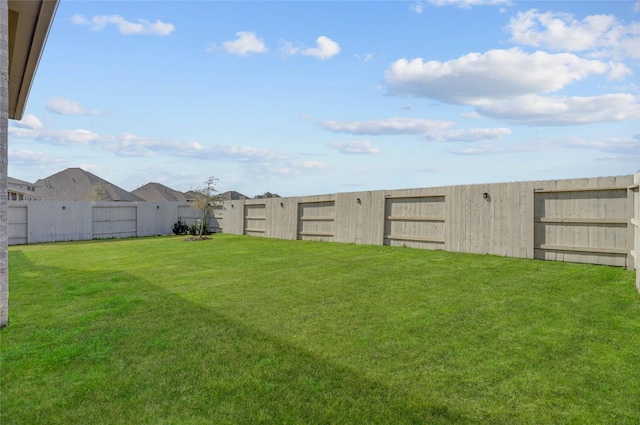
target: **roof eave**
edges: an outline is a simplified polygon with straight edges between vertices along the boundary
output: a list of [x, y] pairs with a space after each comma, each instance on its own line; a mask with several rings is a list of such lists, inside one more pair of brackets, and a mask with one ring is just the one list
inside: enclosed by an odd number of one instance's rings
[[[60, 0], [36, 0], [32, 1], [16, 0], [9, 0], [8, 5], [10, 25], [10, 58], [11, 62], [9, 68], [9, 118], [18, 120], [22, 119], [33, 80], [40, 61], [59, 1]], [[37, 7], [37, 13], [30, 15], [29, 10]]]

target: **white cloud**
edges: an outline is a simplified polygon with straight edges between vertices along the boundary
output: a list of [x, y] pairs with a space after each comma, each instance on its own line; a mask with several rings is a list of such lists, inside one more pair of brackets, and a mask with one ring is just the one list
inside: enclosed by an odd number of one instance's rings
[[320, 170], [328, 168], [328, 164], [317, 161], [303, 161], [300, 165], [302, 168], [307, 169], [316, 169]]
[[55, 145], [84, 146], [89, 146], [110, 152], [122, 157], [150, 157], [163, 154], [173, 157], [182, 157], [205, 160], [232, 160], [241, 162], [264, 163], [290, 161], [291, 157], [267, 149], [229, 145], [220, 145], [212, 147], [205, 147], [199, 143], [156, 139], [125, 133], [116, 135], [98, 134], [88, 130], [80, 129], [65, 130], [33, 129], [9, 127], [9, 136], [13, 138], [27, 139]]
[[410, 5], [410, 9], [414, 12], [418, 14], [422, 14], [423, 13], [424, 3], [423, 1], [416, 1], [416, 2]]
[[223, 158], [230, 158], [246, 162], [263, 162], [278, 161], [287, 159], [289, 157], [267, 149], [229, 145], [211, 147], [208, 152], [212, 154], [216, 159]]
[[457, 155], [463, 155], [467, 156], [476, 155], [484, 155], [507, 154], [529, 152], [536, 151], [540, 149], [535, 149], [530, 146], [515, 145], [507, 146], [479, 145], [475, 145], [472, 147], [446, 150], [446, 152]]
[[368, 53], [363, 55], [359, 54], [354, 55], [355, 58], [359, 61], [363, 63], [366, 63], [372, 60], [374, 56], [372, 53]]
[[604, 137], [596, 140], [584, 138], [578, 138], [554, 140], [540, 140], [535, 143], [545, 148], [570, 149], [593, 150], [610, 154], [617, 154], [620, 158], [624, 157], [629, 158], [636, 158], [640, 157], [640, 136], [625, 138], [608, 138]]
[[516, 124], [551, 126], [558, 125], [572, 125], [640, 119], [639, 97], [629, 94], [608, 94], [599, 96], [587, 97], [559, 97], [525, 96], [505, 101], [490, 103], [476, 107], [477, 112], [485, 116]]
[[[442, 121], [411, 118], [392, 118], [387, 119], [368, 121], [324, 121], [320, 125], [328, 131], [358, 135], [423, 135], [427, 141], [481, 141], [494, 140], [511, 134], [511, 130], [507, 128], [488, 128], [454, 129], [455, 123], [450, 121]], [[351, 147], [346, 143], [333, 142], [330, 146], [341, 150]], [[342, 152], [346, 153], [361, 153], [359, 152]]]
[[524, 12], [520, 12], [512, 18], [506, 28], [511, 35], [511, 41], [520, 44], [538, 47], [543, 47], [558, 51], [579, 52], [592, 51], [597, 56], [608, 56], [620, 58], [628, 57], [636, 59], [640, 58], [640, 23], [636, 22], [626, 25], [612, 15], [591, 15], [581, 20], [577, 20], [573, 15], [565, 13], [540, 13], [535, 9]]
[[165, 155], [171, 157], [179, 157], [210, 161], [233, 161], [250, 164], [260, 164], [266, 166], [276, 166], [280, 164], [290, 165], [296, 158], [292, 156], [280, 153], [268, 149], [231, 145], [219, 145], [211, 147], [207, 147], [197, 142], [156, 139], [125, 133], [113, 135], [109, 134], [100, 134], [84, 129], [57, 130], [40, 128], [36, 129], [12, 126], [8, 128], [9, 138], [25, 139], [53, 145], [76, 146], [84, 146], [106, 151], [122, 157], [150, 157], [158, 155]]
[[88, 25], [91, 23], [90, 22], [85, 16], [78, 14], [74, 15], [73, 15], [71, 19], [71, 22], [76, 25]]
[[287, 56], [291, 56], [297, 54], [300, 50], [299, 48], [294, 46], [291, 42], [285, 41], [281, 41], [281, 45], [279, 49], [280, 53], [283, 55]]
[[76, 25], [86, 25], [91, 26], [92, 30], [101, 31], [108, 25], [114, 25], [122, 35], [135, 35], [144, 34], [162, 36], [166, 36], [170, 34], [175, 30], [175, 26], [170, 23], [165, 23], [159, 20], [154, 22], [150, 22], [144, 19], [139, 19], [135, 22], [129, 21], [119, 15], [96, 15], [90, 20], [82, 15], [74, 15], [71, 19], [72, 23]]
[[474, 110], [474, 111], [464, 113], [460, 114], [461, 117], [471, 119], [479, 119], [483, 118], [478, 112]]
[[640, 1], [637, 1], [634, 5], [634, 12], [639, 13], [640, 13]]
[[544, 139], [533, 140], [529, 140], [528, 143], [497, 146], [485, 144], [475, 145], [469, 148], [455, 149], [448, 150], [447, 152], [458, 155], [484, 155], [507, 154], [535, 152], [548, 152], [551, 150], [564, 150], [568, 149], [600, 152], [608, 155], [598, 159], [603, 160], [634, 160], [640, 156], [640, 136], [624, 138], [610, 138], [603, 136], [596, 139], [580, 138]]
[[610, 71], [606, 77], [610, 80], [622, 80], [628, 76], [632, 76], [633, 74], [632, 70], [625, 65], [621, 63], [617, 62], [609, 62]]
[[325, 36], [319, 36], [316, 41], [316, 48], [309, 48], [302, 51], [301, 54], [308, 56], [312, 56], [322, 60], [328, 59], [340, 53], [340, 47], [338, 43]]
[[334, 132], [358, 135], [418, 135], [430, 133], [454, 126], [454, 123], [449, 121], [429, 120], [413, 118], [391, 118], [387, 119], [368, 121], [325, 121], [320, 124], [324, 129]]
[[[516, 48], [506, 50], [492, 50], [482, 54], [472, 53], [447, 62], [431, 61], [425, 62], [420, 58], [411, 60], [401, 59], [392, 64], [385, 74], [385, 81], [392, 94], [426, 97], [449, 103], [478, 105], [493, 99], [506, 99], [524, 95], [555, 92], [574, 82], [582, 80], [593, 74], [605, 74], [612, 69], [610, 65], [601, 61], [584, 59], [570, 53], [552, 54], [544, 52], [526, 53]], [[614, 72], [619, 73], [619, 69], [615, 68]]]
[[93, 146], [114, 153], [119, 156], [154, 156], [156, 152], [167, 152], [172, 155], [181, 156], [195, 156], [204, 149], [200, 144], [193, 142], [181, 142], [152, 139], [129, 134], [108, 135], [95, 133], [84, 129], [61, 130], [41, 129], [29, 129], [10, 127], [9, 132], [10, 137], [39, 141], [47, 144], [77, 146]]
[[426, 135], [426, 141], [448, 142], [452, 141], [459, 142], [475, 142], [495, 140], [499, 139], [512, 133], [511, 129], [505, 128], [474, 128], [470, 129], [461, 129], [436, 132]]
[[64, 162], [64, 159], [51, 155], [47, 153], [24, 150], [17, 150], [9, 148], [8, 151], [8, 155], [9, 161], [12, 166], [26, 166], [33, 167], [52, 164], [50, 163], [59, 163]]
[[100, 137], [99, 135], [88, 130], [81, 129], [69, 130], [57, 130], [35, 129], [31, 129], [10, 127], [8, 130], [9, 136], [17, 138], [35, 140], [51, 144], [62, 145], [87, 145], [94, 142], [99, 141]]
[[[173, 159], [185, 158], [191, 161], [197, 160], [230, 164], [243, 173], [251, 173], [266, 176], [284, 173], [298, 174], [323, 170], [329, 167], [326, 163], [304, 159], [299, 156], [282, 153], [268, 149], [233, 145], [204, 146], [199, 143], [157, 139], [130, 134], [99, 134], [85, 129], [59, 130], [20, 128], [13, 126], [8, 128], [10, 139], [25, 139], [48, 144], [98, 149], [122, 157], [152, 157], [161, 155]], [[18, 165], [31, 165], [37, 162], [48, 164], [61, 161], [46, 155], [35, 155], [26, 151], [12, 151], [12, 163]]]
[[264, 42], [256, 36], [253, 32], [247, 31], [240, 31], [235, 34], [239, 37], [235, 40], [222, 42], [223, 49], [232, 54], [244, 56], [250, 53], [263, 53], [267, 52], [267, 48]]
[[358, 140], [360, 141], [337, 142], [333, 142], [329, 143], [329, 147], [337, 149], [342, 153], [347, 154], [379, 154], [380, 152], [379, 148], [367, 140]]
[[21, 121], [13, 121], [13, 125], [17, 127], [29, 129], [38, 129], [42, 128], [42, 123], [38, 118], [31, 114], [24, 116]]
[[47, 104], [47, 109], [52, 112], [63, 115], [99, 115], [101, 112], [94, 110], [89, 110], [85, 108], [78, 102], [67, 99], [61, 97], [57, 97], [49, 100]]
[[425, 0], [436, 6], [457, 6], [461, 8], [469, 8], [473, 6], [489, 6], [508, 5], [512, 4], [512, 0]]

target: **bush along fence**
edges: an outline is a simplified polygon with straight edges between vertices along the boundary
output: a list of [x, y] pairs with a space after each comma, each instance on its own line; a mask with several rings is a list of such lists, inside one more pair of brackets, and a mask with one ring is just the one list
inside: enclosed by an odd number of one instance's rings
[[[576, 179], [449, 186], [444, 187], [340, 193], [314, 196], [224, 201], [224, 208], [207, 218], [208, 231], [294, 240], [308, 240], [398, 246], [506, 256], [620, 266], [638, 270], [640, 266], [640, 200], [638, 175]], [[197, 223], [197, 214], [187, 203], [161, 202], [124, 203], [118, 202], [9, 202], [9, 243], [13, 244], [170, 234], [175, 223], [180, 219], [190, 226]]]

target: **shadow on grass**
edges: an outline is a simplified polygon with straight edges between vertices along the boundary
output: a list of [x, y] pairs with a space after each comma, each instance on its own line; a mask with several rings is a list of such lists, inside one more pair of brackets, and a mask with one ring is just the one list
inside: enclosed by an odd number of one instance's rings
[[356, 423], [407, 424], [469, 423], [474, 421], [440, 404], [417, 398], [414, 394], [369, 379], [361, 373], [327, 362], [284, 341], [255, 331], [214, 311], [196, 305], [149, 282], [121, 272], [95, 272], [78, 275], [77, 271], [33, 265], [19, 250], [11, 251], [11, 325], [2, 331], [1, 394], [2, 410], [0, 420], [1, 424], [135, 423], [186, 424], [323, 423], [327, 424]]

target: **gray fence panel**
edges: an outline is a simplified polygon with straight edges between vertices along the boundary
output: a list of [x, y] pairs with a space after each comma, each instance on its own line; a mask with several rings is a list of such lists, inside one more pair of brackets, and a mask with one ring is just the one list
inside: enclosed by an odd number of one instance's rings
[[133, 237], [137, 236], [137, 207], [136, 203], [124, 202], [93, 202], [93, 238], [99, 239], [104, 238], [118, 238]]
[[178, 212], [178, 203], [172, 202], [140, 202], [136, 204], [137, 236], [151, 236], [168, 234], [172, 232], [173, 224], [177, 222]]
[[335, 201], [332, 194], [331, 198], [324, 196], [318, 197], [300, 198], [298, 205], [298, 224], [297, 239], [302, 240], [325, 241], [333, 241], [335, 234], [335, 222], [336, 216]]
[[629, 210], [628, 187], [633, 183], [632, 176], [606, 178], [566, 180], [545, 182], [535, 191], [535, 258], [551, 260], [620, 266], [627, 266], [629, 248], [633, 241], [629, 240], [629, 218], [631, 214]]
[[8, 245], [21, 244], [28, 244], [28, 203], [20, 201], [21, 202], [8, 202]]
[[42, 201], [29, 202], [27, 219], [28, 221], [28, 243], [35, 243], [65, 241], [88, 240], [92, 239], [93, 233], [92, 203], [88, 202]]
[[243, 232], [245, 235], [256, 236], [265, 236], [266, 226], [266, 202], [262, 202], [258, 203], [244, 204], [243, 222], [244, 220], [243, 228]]

